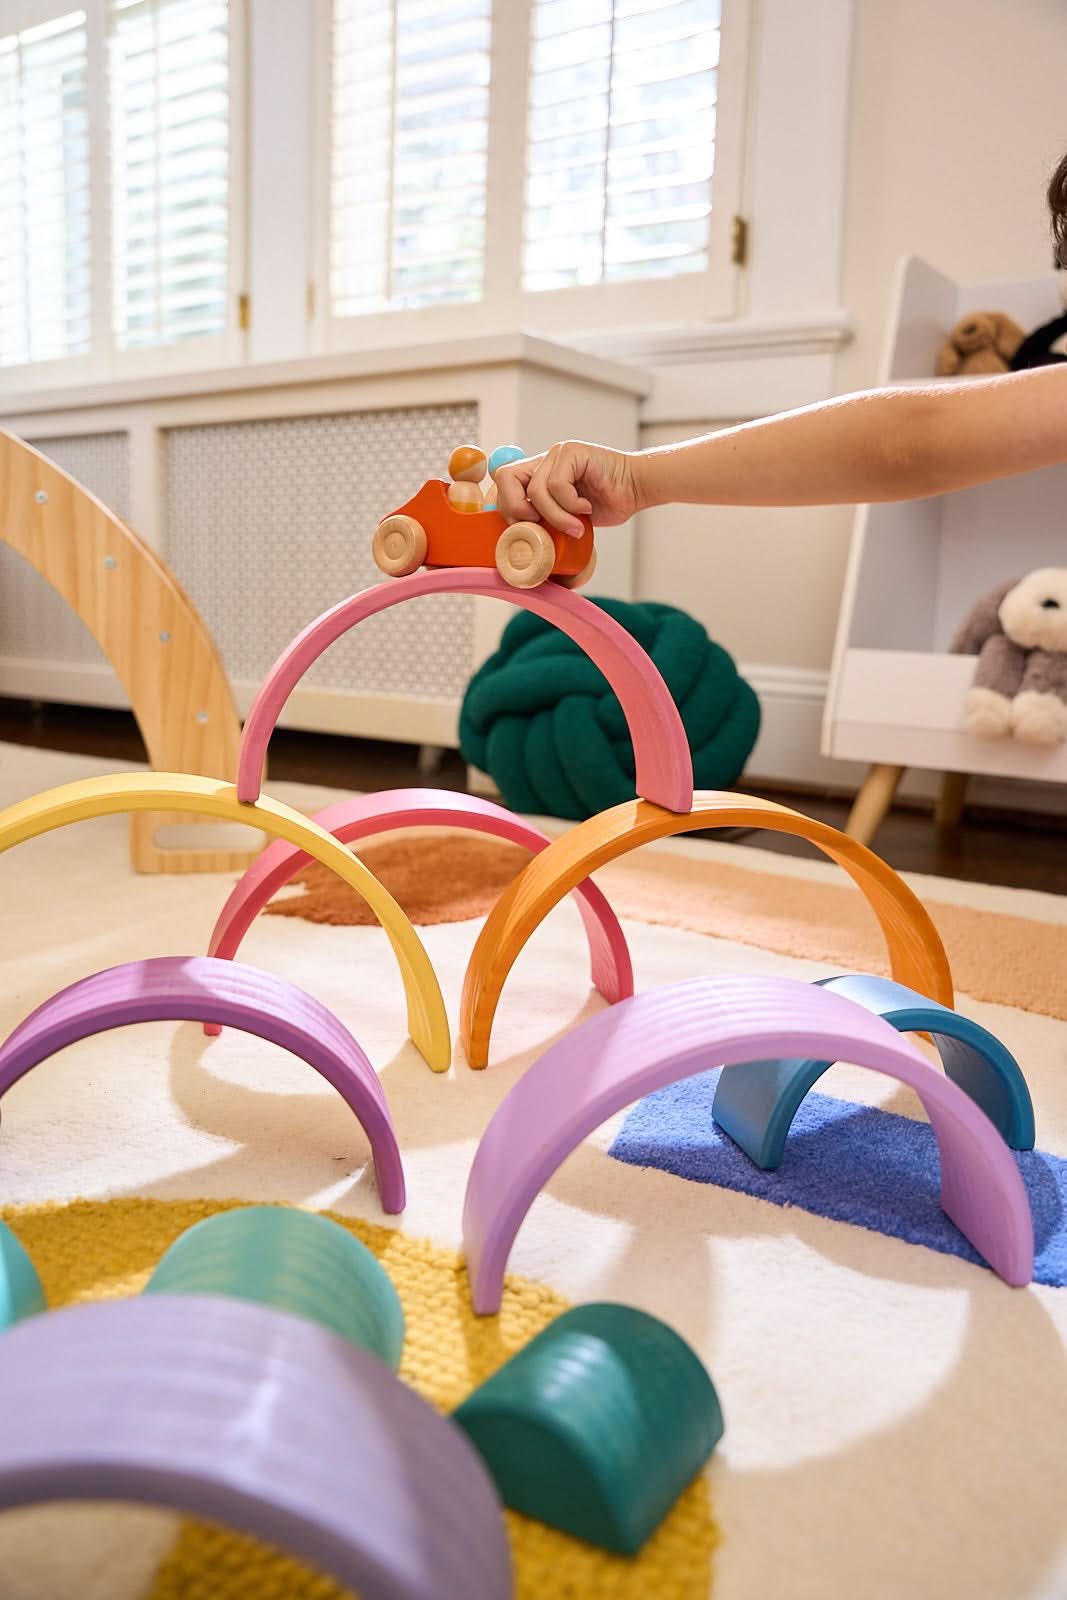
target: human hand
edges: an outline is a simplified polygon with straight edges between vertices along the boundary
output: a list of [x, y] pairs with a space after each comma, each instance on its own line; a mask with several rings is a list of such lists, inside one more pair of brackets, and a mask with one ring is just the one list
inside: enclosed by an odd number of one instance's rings
[[577, 517], [589, 516], [594, 525], [609, 526], [623, 523], [640, 508], [633, 457], [625, 452], [578, 441], [567, 441], [555, 444], [543, 454], [500, 466], [494, 475], [498, 493], [498, 508], [510, 523], [521, 520], [542, 521], [573, 537], [581, 536], [583, 528]]

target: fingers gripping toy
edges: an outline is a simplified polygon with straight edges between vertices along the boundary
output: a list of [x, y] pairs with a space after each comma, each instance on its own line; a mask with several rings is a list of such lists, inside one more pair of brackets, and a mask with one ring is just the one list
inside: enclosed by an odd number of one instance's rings
[[963, 704], [962, 725], [968, 732], [987, 739], [1010, 735], [1029, 743], [1051, 745], [1067, 740], [1067, 568], [1039, 568], [1020, 580], [1004, 584], [978, 601], [952, 641], [950, 652], [978, 656], [973, 682]]
[[[592, 524], [586, 516], [581, 518], [585, 532], [576, 539], [533, 522], [521, 521], [509, 524], [497, 509], [487, 507], [480, 484], [489, 463], [476, 446], [462, 446], [453, 451], [449, 461], [450, 483], [431, 478], [412, 498], [378, 525], [371, 548], [376, 565], [390, 577], [404, 577], [421, 567], [493, 567], [510, 586], [524, 589], [537, 587], [551, 577], [569, 589], [582, 586], [594, 573], [596, 562]], [[521, 459], [523, 453], [515, 446], [504, 446], [489, 459], [498, 469], [506, 460]]]

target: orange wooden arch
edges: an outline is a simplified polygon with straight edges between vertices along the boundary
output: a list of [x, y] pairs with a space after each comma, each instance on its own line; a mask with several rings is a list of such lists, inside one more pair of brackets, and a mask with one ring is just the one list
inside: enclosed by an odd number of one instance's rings
[[644, 800], [629, 801], [589, 818], [558, 837], [530, 861], [496, 903], [478, 937], [465, 974], [461, 1006], [461, 1035], [470, 1066], [483, 1069], [488, 1063], [492, 1025], [504, 983], [526, 941], [551, 909], [578, 883], [609, 862], [647, 842], [699, 829], [739, 826], [792, 834], [807, 840], [848, 872], [878, 918], [887, 946], [893, 978], [950, 1008], [954, 998], [949, 963], [934, 923], [916, 895], [889, 866], [864, 845], [824, 823], [762, 798], [724, 791], [696, 791], [689, 815], [675, 814]]

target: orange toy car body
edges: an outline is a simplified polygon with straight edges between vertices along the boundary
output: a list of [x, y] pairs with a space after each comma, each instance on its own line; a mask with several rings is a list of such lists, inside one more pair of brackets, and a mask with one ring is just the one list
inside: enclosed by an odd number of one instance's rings
[[[448, 499], [448, 483], [432, 478], [409, 500], [380, 524], [374, 543], [374, 558], [383, 571], [397, 576], [423, 565], [430, 567], [473, 566], [498, 570], [507, 581], [521, 587], [532, 586], [548, 577], [574, 581], [590, 574], [595, 559], [593, 527], [588, 517], [581, 518], [584, 531], [578, 539], [538, 524], [523, 523], [509, 524], [498, 511], [458, 511]], [[522, 574], [529, 547], [541, 545], [540, 563], [547, 568], [550, 540], [552, 548], [551, 569], [544, 571], [532, 561], [528, 577]], [[501, 553], [510, 543], [514, 565]], [[522, 530], [527, 530], [530, 545], [525, 544]], [[514, 562], [516, 548], [521, 559]]]

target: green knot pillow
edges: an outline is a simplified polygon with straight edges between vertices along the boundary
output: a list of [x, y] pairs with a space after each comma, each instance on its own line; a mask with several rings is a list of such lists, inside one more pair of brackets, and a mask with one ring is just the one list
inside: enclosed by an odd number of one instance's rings
[[[460, 744], [464, 758], [493, 777], [507, 806], [515, 811], [581, 820], [635, 796], [635, 763], [628, 727], [620, 703], [600, 670], [568, 636], [530, 612], [521, 611], [507, 624], [498, 649], [471, 678], [460, 713]], [[755, 692], [739, 675], [730, 654], [712, 641], [697, 620], [668, 605], [603, 599], [591, 601], [623, 626], [652, 658], [679, 709], [691, 747], [696, 788], [730, 788], [740, 774], [757, 737], [761, 714]]]

